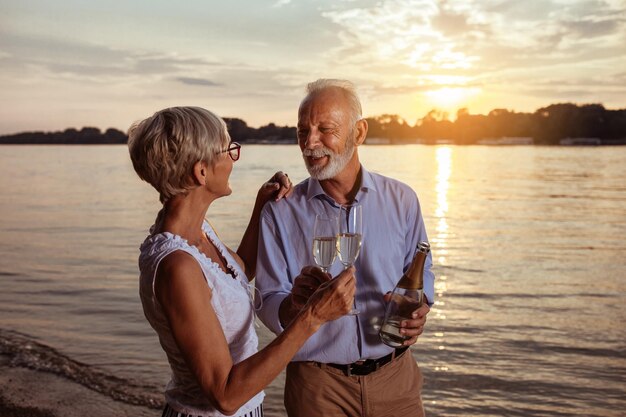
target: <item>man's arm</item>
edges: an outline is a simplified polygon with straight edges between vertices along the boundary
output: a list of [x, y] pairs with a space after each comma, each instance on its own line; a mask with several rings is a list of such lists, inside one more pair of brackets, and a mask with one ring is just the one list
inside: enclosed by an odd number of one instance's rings
[[249, 280], [255, 278], [259, 236], [259, 224], [260, 214], [265, 204], [271, 200], [278, 201], [284, 197], [289, 196], [293, 191], [292, 185], [287, 175], [279, 171], [266, 182], [262, 185], [257, 194], [252, 214], [250, 220], [235, 255], [231, 250], [231, 254], [242, 261], [244, 270]]
[[280, 334], [284, 329], [279, 317], [279, 313], [282, 303], [291, 293], [293, 285], [288, 269], [287, 260], [287, 248], [283, 247], [280, 233], [274, 217], [274, 211], [271, 203], [267, 203], [261, 212], [259, 227], [259, 233], [257, 267], [257, 275], [255, 283], [260, 295], [255, 301], [259, 317], [264, 324], [275, 334]]
[[257, 300], [257, 308], [259, 308], [259, 317], [266, 326], [276, 334], [280, 334], [298, 314], [309, 298], [321, 284], [329, 280], [330, 276], [324, 273], [317, 267], [304, 267], [299, 275], [294, 278], [290, 276], [287, 262], [288, 250], [284, 246], [271, 204], [267, 204], [261, 213], [258, 252], [256, 286], [259, 291], [261, 301]]

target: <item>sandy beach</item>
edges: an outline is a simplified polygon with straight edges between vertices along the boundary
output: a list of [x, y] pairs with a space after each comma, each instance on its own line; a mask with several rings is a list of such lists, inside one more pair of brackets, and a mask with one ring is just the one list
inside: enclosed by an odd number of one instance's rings
[[5, 355], [0, 355], [0, 414], [4, 417], [81, 417], [86, 415], [95, 417], [102, 416], [131, 416], [146, 417], [159, 416], [161, 411], [141, 406], [130, 405], [113, 399], [60, 376], [45, 372], [37, 371], [22, 367], [15, 367], [10, 365], [10, 358]]

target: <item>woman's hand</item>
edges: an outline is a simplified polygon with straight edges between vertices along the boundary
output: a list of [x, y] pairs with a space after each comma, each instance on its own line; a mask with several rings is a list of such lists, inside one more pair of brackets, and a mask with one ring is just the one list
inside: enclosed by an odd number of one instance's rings
[[298, 311], [302, 309], [309, 299], [322, 284], [331, 280], [332, 278], [330, 274], [323, 272], [318, 266], [307, 266], [302, 269], [301, 274], [294, 279], [294, 283], [291, 292], [291, 298], [292, 308]]
[[341, 317], [349, 312], [353, 306], [356, 289], [355, 267], [350, 267], [342, 272], [335, 278], [320, 285], [318, 289], [312, 294], [304, 308], [310, 310], [314, 319], [320, 325], [328, 321], [332, 321]]
[[287, 174], [280, 171], [278, 171], [266, 182], [261, 187], [257, 196], [257, 202], [262, 205], [271, 200], [278, 201], [283, 198], [289, 196], [293, 191], [293, 186]]

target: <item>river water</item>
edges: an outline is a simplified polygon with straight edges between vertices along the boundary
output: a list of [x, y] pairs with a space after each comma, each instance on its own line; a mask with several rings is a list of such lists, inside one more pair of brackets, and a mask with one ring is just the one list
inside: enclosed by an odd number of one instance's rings
[[[433, 250], [437, 299], [424, 334], [411, 350], [427, 378], [423, 396], [429, 416], [624, 416], [626, 402], [626, 147], [569, 148], [557, 147], [364, 146], [360, 150], [361, 160], [370, 170], [402, 180], [417, 190]], [[138, 296], [137, 252], [159, 207], [157, 194], [134, 175], [124, 146], [1, 146], [0, 155], [0, 347], [32, 368], [55, 372], [120, 400], [153, 407], [170, 373], [155, 334], [144, 319]], [[296, 182], [307, 177], [297, 146], [245, 145], [231, 177], [233, 195], [214, 203], [208, 216], [225, 242], [235, 248], [245, 227], [258, 186], [280, 168]], [[266, 415], [282, 416], [282, 380], [280, 376], [267, 390]], [[273, 335], [260, 327], [261, 346], [267, 344]]]

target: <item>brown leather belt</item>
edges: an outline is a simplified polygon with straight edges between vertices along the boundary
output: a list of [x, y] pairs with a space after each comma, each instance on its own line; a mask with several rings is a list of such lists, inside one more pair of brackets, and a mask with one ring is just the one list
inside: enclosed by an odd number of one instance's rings
[[377, 370], [388, 363], [401, 356], [409, 347], [396, 348], [394, 351], [387, 355], [377, 359], [370, 359], [359, 361], [349, 364], [335, 364], [331, 363], [323, 364], [317, 364], [321, 366], [328, 366], [343, 371], [345, 375], [349, 376], [353, 375], [360, 376], [365, 376]]

